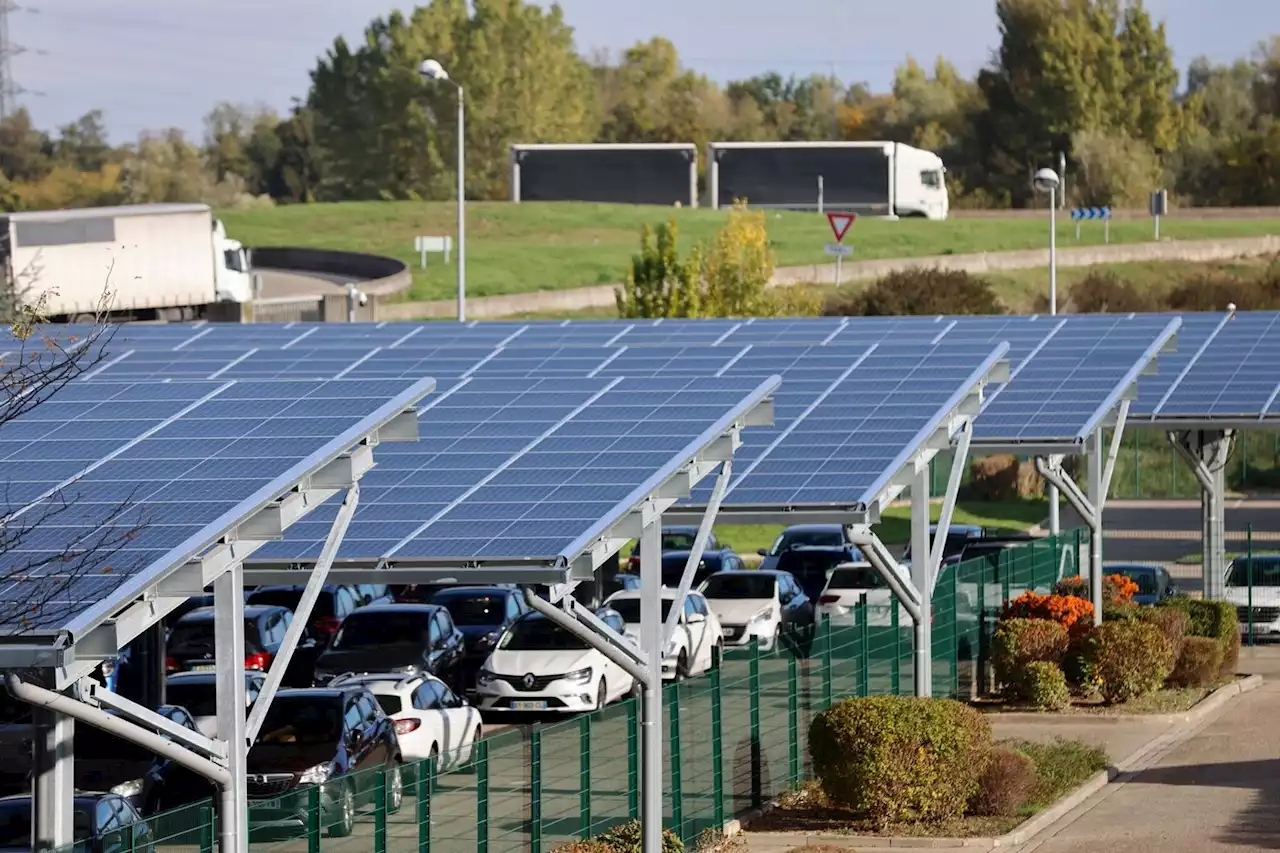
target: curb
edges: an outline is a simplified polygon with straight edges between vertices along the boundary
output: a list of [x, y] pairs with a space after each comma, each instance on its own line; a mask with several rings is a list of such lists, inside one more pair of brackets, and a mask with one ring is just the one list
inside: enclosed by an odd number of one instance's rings
[[[854, 836], [820, 832], [760, 833], [760, 841], [782, 850], [806, 846], [816, 840], [824, 845], [858, 851], [901, 849], [982, 849], [989, 850], [1021, 846], [1061, 819], [1117, 779], [1124, 781], [1136, 774], [1144, 760], [1177, 744], [1192, 727], [1219, 711], [1236, 696], [1255, 690], [1263, 684], [1263, 676], [1254, 674], [1238, 679], [1213, 691], [1186, 713], [1158, 715], [1117, 715], [1109, 717], [1089, 717], [1085, 715], [1059, 720], [1065, 725], [1075, 725], [1085, 721], [1104, 725], [1141, 720], [1147, 722], [1163, 722], [1179, 728], [1155, 737], [1114, 765], [1092, 776], [1066, 796], [1005, 834], [997, 837], [937, 838]], [[744, 834], [745, 825], [772, 811], [776, 804], [770, 803], [737, 819], [726, 821], [722, 827], [723, 836], [730, 837]], [[1060, 721], [1042, 714], [1028, 713], [990, 714], [1008, 722], [1054, 723]]]

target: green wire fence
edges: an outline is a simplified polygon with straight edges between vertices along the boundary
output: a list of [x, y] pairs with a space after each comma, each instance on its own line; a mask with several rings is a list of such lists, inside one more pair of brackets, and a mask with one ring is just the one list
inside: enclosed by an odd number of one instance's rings
[[[640, 816], [639, 715], [634, 698], [598, 712], [551, 724], [508, 729], [478, 742], [469, 755], [441, 757], [393, 771], [372, 769], [250, 805], [250, 845], [257, 853], [458, 853], [542, 853]], [[886, 592], [886, 598], [865, 597], [849, 611], [794, 636], [767, 654], [756, 647], [728, 651], [713, 672], [664, 688], [665, 822], [687, 843], [809, 779], [808, 728], [815, 714], [843, 697], [913, 692], [912, 626], [908, 617]], [[933, 598], [933, 695], [967, 699], [981, 691], [989, 676], [986, 658], [990, 636], [1004, 602], [1026, 590], [1047, 591], [1062, 574], [1074, 574], [1088, 537], [1078, 530], [1064, 537], [1039, 540], [996, 555], [942, 568]], [[217, 835], [212, 804], [202, 803], [150, 818], [144, 846], [211, 850]]]

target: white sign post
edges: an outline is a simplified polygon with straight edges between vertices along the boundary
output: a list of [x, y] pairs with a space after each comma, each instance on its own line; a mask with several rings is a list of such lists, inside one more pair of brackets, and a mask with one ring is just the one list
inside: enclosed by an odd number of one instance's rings
[[421, 268], [425, 269], [427, 265], [427, 253], [442, 253], [446, 264], [450, 263], [450, 255], [452, 248], [452, 238], [448, 236], [420, 236], [415, 236], [415, 249], [420, 255]]
[[843, 239], [856, 220], [857, 215], [852, 213], [842, 213], [828, 212], [826, 216], [836, 241], [834, 244], [825, 244], [824, 249], [826, 254], [835, 256], [836, 260], [835, 286], [838, 288], [841, 284], [842, 258], [853, 254], [853, 247], [842, 245]]

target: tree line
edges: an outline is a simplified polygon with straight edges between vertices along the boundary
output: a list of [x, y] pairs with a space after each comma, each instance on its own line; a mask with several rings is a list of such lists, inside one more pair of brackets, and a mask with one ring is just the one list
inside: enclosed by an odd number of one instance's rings
[[449, 199], [454, 192], [456, 90], [422, 80], [416, 70], [422, 58], [436, 57], [467, 90], [467, 195], [479, 199], [507, 198], [510, 144], [549, 142], [647, 142], [893, 140], [931, 149], [942, 155], [955, 207], [1027, 207], [1035, 201], [1028, 180], [1035, 169], [1067, 157], [1069, 198], [1082, 205], [1144, 206], [1148, 191], [1164, 185], [1181, 205], [1280, 205], [1280, 36], [1272, 36], [1248, 56], [1225, 66], [1196, 58], [1180, 76], [1164, 30], [1136, 0], [996, 0], [1001, 42], [986, 66], [968, 78], [942, 57], [929, 66], [906, 57], [887, 93], [827, 76], [787, 77], [769, 71], [722, 86], [682, 64], [673, 43], [659, 36], [638, 43], [618, 56], [582, 56], [561, 10], [514, 0], [433, 0], [407, 14], [395, 12], [371, 22], [358, 43], [338, 37], [312, 70], [310, 90], [286, 113], [222, 103], [206, 117], [203, 140], [191, 140], [175, 128], [147, 134], [122, 147], [108, 144], [102, 113], [95, 111], [52, 133], [35, 128], [21, 109], [0, 124], [0, 204], [15, 210], [130, 202], [202, 200], [219, 206], [370, 199]]

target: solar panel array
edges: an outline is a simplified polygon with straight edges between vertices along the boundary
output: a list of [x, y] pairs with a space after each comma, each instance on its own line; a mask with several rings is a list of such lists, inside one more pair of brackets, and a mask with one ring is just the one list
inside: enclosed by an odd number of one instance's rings
[[357, 441], [379, 417], [391, 417], [428, 392], [431, 380], [394, 379], [375, 381], [318, 381], [244, 382], [226, 381], [70, 382], [51, 399], [0, 427], [0, 475], [7, 484], [4, 547], [0, 549], [0, 630], [11, 633], [49, 628], [90, 609], [155, 567], [187, 560], [255, 507], [291, 486], [299, 477]]

